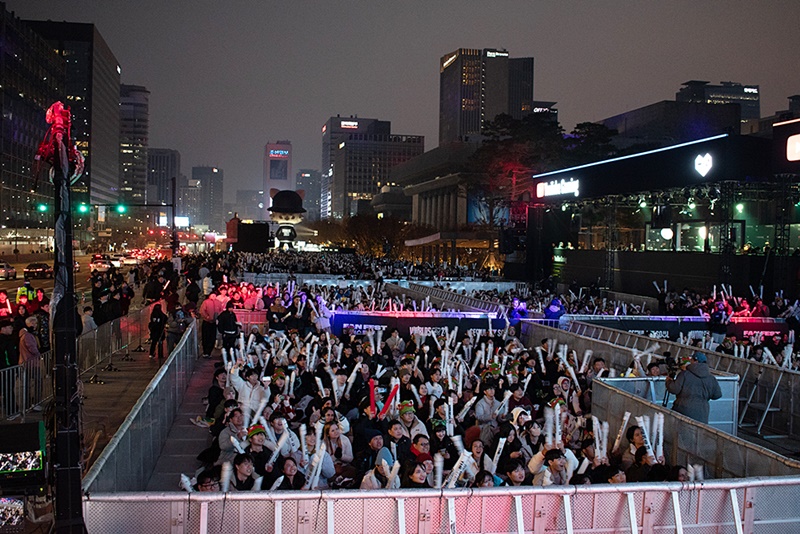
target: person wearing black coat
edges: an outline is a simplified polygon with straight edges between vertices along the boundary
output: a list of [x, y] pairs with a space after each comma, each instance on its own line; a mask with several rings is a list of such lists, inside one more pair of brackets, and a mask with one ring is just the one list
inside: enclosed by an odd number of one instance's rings
[[163, 345], [166, 323], [167, 325], [167, 315], [163, 313], [160, 304], [155, 304], [152, 310], [148, 327], [151, 341], [150, 352], [150, 359], [154, 358], [154, 354], [158, 349], [158, 358], [161, 359], [164, 357], [164, 349]]
[[229, 351], [233, 349], [239, 336], [239, 324], [237, 321], [236, 315], [233, 310], [235, 305], [232, 301], [228, 301], [225, 306], [225, 311], [219, 314], [217, 325], [218, 330], [222, 336], [223, 345], [223, 349]]

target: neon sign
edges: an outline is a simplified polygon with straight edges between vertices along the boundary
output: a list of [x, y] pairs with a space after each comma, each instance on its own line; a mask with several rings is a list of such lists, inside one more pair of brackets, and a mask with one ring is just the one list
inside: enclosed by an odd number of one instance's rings
[[758, 94], [758, 88], [752, 87], [744, 87], [744, 91], [745, 93], [749, 93]]
[[340, 127], [346, 129], [357, 129], [358, 127], [358, 122], [356, 121], [341, 121], [340, 123]]
[[579, 180], [571, 178], [568, 181], [563, 179], [559, 181], [543, 182], [537, 183], [536, 188], [536, 196], [540, 198], [567, 195], [571, 194], [578, 198], [580, 191], [580, 187]]
[[278, 149], [270, 149], [269, 153], [269, 157], [271, 158], [275, 158], [284, 159], [289, 157], [289, 152], [288, 150]]
[[488, 51], [487, 50], [486, 55], [488, 58], [501, 57], [507, 57], [509, 56], [508, 52]]
[[704, 178], [712, 168], [713, 164], [712, 156], [708, 152], [704, 155], [698, 155], [695, 159], [695, 170]]

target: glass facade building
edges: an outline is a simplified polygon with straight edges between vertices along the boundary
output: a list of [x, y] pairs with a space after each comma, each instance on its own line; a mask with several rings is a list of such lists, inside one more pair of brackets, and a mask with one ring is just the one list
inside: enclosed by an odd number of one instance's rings
[[119, 101], [120, 130], [120, 200], [125, 203], [136, 204], [150, 204], [161, 203], [164, 197], [147, 199], [148, 168], [149, 108], [149, 92], [145, 87], [134, 85], [121, 85]]

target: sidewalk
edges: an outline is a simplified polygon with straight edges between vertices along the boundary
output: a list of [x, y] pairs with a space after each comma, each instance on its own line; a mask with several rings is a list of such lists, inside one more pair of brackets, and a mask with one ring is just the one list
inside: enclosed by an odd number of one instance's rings
[[201, 399], [206, 396], [212, 383], [214, 368], [214, 362], [219, 361], [219, 351], [215, 350], [212, 359], [199, 359], [196, 364], [182, 403], [168, 433], [167, 441], [162, 449], [155, 468], [145, 491], [177, 491], [181, 472], [191, 477], [200, 465], [195, 457], [211, 444], [211, 436], [208, 429], [199, 427], [189, 421], [205, 413], [206, 408]]

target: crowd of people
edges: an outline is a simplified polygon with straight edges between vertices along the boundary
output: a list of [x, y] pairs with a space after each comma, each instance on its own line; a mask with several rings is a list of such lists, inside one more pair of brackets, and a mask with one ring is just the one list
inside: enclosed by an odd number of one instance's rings
[[[607, 372], [604, 360], [586, 355], [580, 362], [576, 353], [545, 339], [533, 349], [522, 344], [510, 319], [504, 329], [461, 332], [444, 328], [413, 328], [404, 336], [398, 330], [356, 332], [346, 329], [340, 336], [333, 335], [325, 318], [332, 296], [305, 286], [255, 289], [256, 298], [268, 300], [269, 322], [242, 332], [236, 320], [237, 301], [247, 301], [247, 285], [233, 284], [225, 275], [199, 306], [203, 356], [217, 360], [207, 397], [207, 411], [192, 422], [209, 430], [212, 444], [198, 455], [199, 467], [194, 476], [185, 476], [181, 485], [189, 491], [342, 488], [393, 488], [618, 483], [628, 480], [687, 480], [685, 468], [668, 465], [661, 451], [645, 443], [647, 431], [632, 423], [626, 430], [627, 440], [610, 445], [600, 423], [591, 419], [591, 380]], [[198, 278], [215, 275], [197, 272]]]

